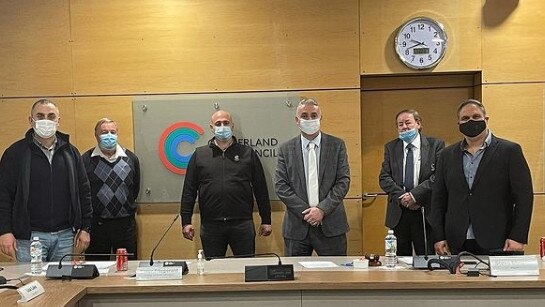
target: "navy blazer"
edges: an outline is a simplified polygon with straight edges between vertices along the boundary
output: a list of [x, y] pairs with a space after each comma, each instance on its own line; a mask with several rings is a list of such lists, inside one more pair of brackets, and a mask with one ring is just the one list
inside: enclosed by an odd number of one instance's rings
[[440, 156], [436, 173], [436, 179], [433, 187], [431, 212], [430, 221], [435, 242], [446, 240], [451, 250], [460, 250], [466, 238], [466, 232], [471, 222], [476, 240], [480, 247], [489, 250], [503, 247], [506, 239], [511, 239], [520, 243], [527, 243], [528, 236], [533, 206], [533, 190], [530, 170], [519, 144], [492, 136], [491, 143], [484, 153], [477, 170], [472, 188], [468, 186], [464, 173], [462, 143], [458, 142], [444, 149]]

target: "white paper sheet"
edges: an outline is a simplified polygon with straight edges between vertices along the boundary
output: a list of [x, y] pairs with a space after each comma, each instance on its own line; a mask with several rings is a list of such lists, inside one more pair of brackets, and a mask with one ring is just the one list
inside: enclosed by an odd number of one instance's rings
[[328, 268], [337, 267], [339, 266], [330, 261], [303, 261], [298, 263], [300, 264], [300, 265], [306, 268]]

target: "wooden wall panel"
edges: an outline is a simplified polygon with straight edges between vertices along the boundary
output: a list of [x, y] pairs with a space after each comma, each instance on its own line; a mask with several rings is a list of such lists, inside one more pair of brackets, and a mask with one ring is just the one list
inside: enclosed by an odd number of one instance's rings
[[545, 236], [545, 196], [541, 195], [534, 198], [534, 205], [532, 219], [529, 236], [528, 244], [525, 248], [525, 254], [539, 254], [540, 250], [539, 248], [540, 244], [540, 238]]
[[520, 144], [531, 169], [534, 189], [535, 192], [545, 192], [544, 175], [545, 170], [544, 165], [545, 156], [544, 153], [545, 145], [544, 141], [545, 113], [544, 103], [545, 95], [545, 84], [499, 84], [497, 85], [487, 85], [483, 87], [483, 101], [490, 117], [489, 124], [494, 134], [500, 137], [505, 138]]
[[74, 81], [76, 94], [119, 93], [168, 93], [292, 89], [359, 88], [358, 60], [358, 0], [328, 1], [324, 0], [302, 1], [280, 0], [276, 1], [182, 1], [170, 0], [158, 2], [153, 0], [125, 1], [88, 1], [75, 0], [71, 2], [74, 64]]
[[131, 150], [134, 150], [133, 128], [132, 105], [132, 98], [127, 96], [116, 96], [112, 97], [81, 97], [75, 99], [75, 110], [77, 121], [77, 138], [76, 143], [82, 152], [92, 147], [96, 146], [96, 140], [94, 136], [94, 128], [98, 120], [102, 118], [107, 117], [117, 122], [118, 126], [119, 142], [122, 146]]
[[545, 2], [540, 0], [504, 0], [502, 1], [486, 1], [483, 7], [483, 37], [482, 41], [483, 79], [485, 83], [508, 82], [522, 82], [545, 81], [545, 57], [543, 57], [543, 48], [545, 44], [545, 23], [542, 18], [545, 13]]
[[430, 71], [436, 72], [455, 71], [472, 71], [481, 69], [481, 1], [461, 1], [441, 0], [431, 1], [427, 0], [417, 1], [408, 1], [396, 0], [386, 1], [360, 0], [360, 7], [360, 59], [360, 71], [362, 75], [371, 74], [406, 73], [415, 72], [400, 62], [394, 50], [394, 38], [398, 28], [407, 21], [415, 17], [425, 16], [434, 18], [444, 25], [449, 39], [447, 52], [441, 63]]
[[[462, 137], [458, 130], [456, 114], [456, 108], [462, 100], [473, 96], [473, 87], [464, 87], [460, 88], [450, 88], [374, 91], [362, 91], [362, 114], [361, 118], [362, 136], [362, 193], [381, 192], [378, 182], [382, 162], [384, 158], [384, 145], [389, 141], [397, 137], [397, 131], [395, 123], [395, 116], [401, 109], [410, 108], [418, 110], [423, 118], [422, 133], [426, 135], [441, 138], [448, 144], [460, 141]], [[364, 229], [363, 234], [363, 251], [369, 253], [377, 253], [382, 254], [384, 251], [383, 240], [387, 230], [384, 225], [386, 197], [380, 196], [375, 201], [369, 200], [363, 202], [362, 216]]]
[[[0, 134], [3, 138], [0, 138], [0, 155], [13, 143], [18, 140], [23, 138], [27, 130], [31, 128], [29, 121], [30, 112], [33, 104], [39, 98], [22, 98], [20, 99], [0, 99], [0, 114], [4, 114], [4, 124], [0, 126]], [[70, 141], [75, 144], [75, 130], [76, 122], [74, 114], [74, 101], [70, 98], [49, 98], [59, 106], [60, 118], [60, 122], [59, 131], [70, 135]]]
[[43, 1], [34, 0], [30, 1], [0, 1], [0, 68], [0, 97], [43, 96], [68, 95], [72, 92], [70, 44], [69, 5], [67, 0], [61, 0]]

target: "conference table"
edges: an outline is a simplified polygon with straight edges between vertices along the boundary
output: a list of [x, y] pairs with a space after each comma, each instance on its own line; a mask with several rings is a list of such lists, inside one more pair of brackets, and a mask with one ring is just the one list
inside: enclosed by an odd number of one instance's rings
[[[454, 306], [458, 307], [477, 306], [533, 306], [545, 305], [545, 273], [541, 267], [539, 276], [510, 277], [499, 277], [452, 275], [446, 270], [429, 271], [425, 270], [414, 270], [402, 262], [393, 269], [378, 267], [363, 269], [346, 266], [356, 257], [315, 257], [281, 258], [284, 264], [294, 264], [295, 281], [244, 282], [244, 267], [248, 265], [275, 264], [275, 258], [220, 259], [205, 262], [205, 275], [196, 275], [196, 259], [188, 260], [190, 271], [181, 280], [137, 281], [132, 277], [139, 262], [130, 262], [128, 272], [115, 272], [115, 265], [108, 273], [91, 280], [56, 280], [38, 276], [27, 277], [24, 282], [36, 280], [45, 287], [45, 293], [28, 303], [18, 304], [19, 294], [14, 290], [0, 290], [0, 306], [190, 306], [310, 306], [314, 307], [329, 306]], [[8, 278], [16, 278], [29, 271], [29, 264], [2, 263], [3, 270], [0, 274]], [[328, 264], [338, 265], [334, 267], [308, 268], [309, 264]]]

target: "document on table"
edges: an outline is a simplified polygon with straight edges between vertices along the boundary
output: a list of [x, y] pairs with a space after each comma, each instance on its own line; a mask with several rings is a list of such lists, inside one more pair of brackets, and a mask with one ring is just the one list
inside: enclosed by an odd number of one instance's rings
[[303, 261], [299, 262], [300, 265], [306, 268], [329, 268], [337, 267], [339, 266], [330, 261]]
[[400, 256], [402, 257], [398, 257], [399, 262], [402, 262], [406, 264], [407, 265], [412, 265], [413, 261], [413, 257], [407, 256]]

